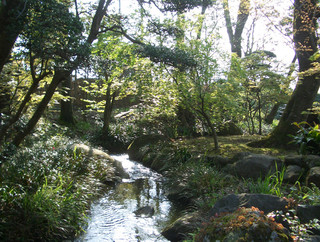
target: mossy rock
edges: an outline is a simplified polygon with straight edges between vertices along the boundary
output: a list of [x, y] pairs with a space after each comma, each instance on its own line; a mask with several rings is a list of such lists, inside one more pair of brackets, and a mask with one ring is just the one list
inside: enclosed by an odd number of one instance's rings
[[195, 241], [252, 241], [256, 242], [265, 241], [293, 241], [287, 229], [281, 223], [276, 223], [274, 219], [266, 216], [262, 210], [261, 212], [258, 208], [252, 207], [250, 208], [238, 208], [235, 212], [229, 213], [217, 214], [208, 221], [209, 222], [204, 223], [202, 227], [195, 237]]
[[243, 135], [243, 133], [242, 129], [237, 126], [234, 122], [227, 122], [220, 126], [217, 134], [220, 136], [239, 135]]

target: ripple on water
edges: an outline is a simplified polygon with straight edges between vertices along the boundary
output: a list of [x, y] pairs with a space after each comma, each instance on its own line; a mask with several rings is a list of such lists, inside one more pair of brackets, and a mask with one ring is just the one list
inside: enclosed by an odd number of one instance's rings
[[[80, 238], [76, 241], [127, 241], [131, 242], [138, 241], [168, 241], [160, 235], [160, 231], [170, 212], [171, 204], [164, 195], [161, 183], [161, 175], [158, 174], [138, 163], [129, 160], [127, 155], [121, 155], [112, 157], [121, 162], [124, 168], [128, 173], [130, 177], [115, 187], [115, 189], [108, 191], [103, 198], [92, 204], [90, 217], [88, 223], [87, 232]], [[137, 217], [133, 212], [142, 206], [152, 206], [156, 209], [153, 217]]]

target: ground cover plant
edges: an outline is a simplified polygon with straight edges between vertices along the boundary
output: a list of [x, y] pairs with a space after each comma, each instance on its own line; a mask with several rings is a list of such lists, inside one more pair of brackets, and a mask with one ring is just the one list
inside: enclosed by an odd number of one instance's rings
[[1, 216], [0, 237], [4, 238], [8, 241], [33, 240], [44, 241], [59, 241], [72, 238], [83, 231], [90, 202], [95, 198], [104, 186], [101, 181], [104, 179], [110, 168], [105, 163], [83, 155], [76, 150], [71, 150], [68, 146], [80, 140], [71, 139], [65, 135], [67, 128], [54, 124], [43, 123], [37, 130], [34, 136], [29, 139], [25, 147], [18, 150], [13, 155], [9, 157], [1, 167], [0, 192], [0, 212]]

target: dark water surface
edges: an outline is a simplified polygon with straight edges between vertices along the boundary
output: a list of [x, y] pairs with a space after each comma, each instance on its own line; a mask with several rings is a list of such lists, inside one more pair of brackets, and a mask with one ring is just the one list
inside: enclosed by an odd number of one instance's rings
[[[76, 241], [155, 241], [167, 241], [160, 233], [170, 219], [175, 216], [176, 212], [171, 203], [165, 196], [163, 188], [163, 179], [161, 175], [138, 163], [129, 159], [127, 154], [122, 155], [114, 155], [113, 158], [121, 162], [125, 170], [129, 175], [130, 179], [123, 179], [121, 183], [114, 188], [110, 189], [101, 199], [92, 204], [90, 216], [88, 220], [88, 226], [84, 235]], [[145, 206], [152, 206], [155, 210], [153, 217], [140, 216], [136, 216], [134, 211]]]

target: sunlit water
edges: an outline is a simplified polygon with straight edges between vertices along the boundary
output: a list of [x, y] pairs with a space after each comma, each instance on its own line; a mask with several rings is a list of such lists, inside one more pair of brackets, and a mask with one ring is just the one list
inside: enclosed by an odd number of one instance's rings
[[[128, 154], [112, 156], [113, 158], [121, 162], [124, 168], [129, 175], [130, 179], [125, 179], [113, 189], [109, 189], [103, 198], [92, 204], [91, 209], [91, 213], [88, 222], [88, 226], [84, 235], [76, 241], [164, 241], [168, 241], [159, 233], [165, 224], [174, 213], [171, 204], [166, 197], [162, 188], [162, 176], [148, 168], [147, 168], [136, 162], [129, 160]], [[152, 206], [155, 210], [155, 214], [151, 217], [135, 216], [134, 211], [145, 206]]]

